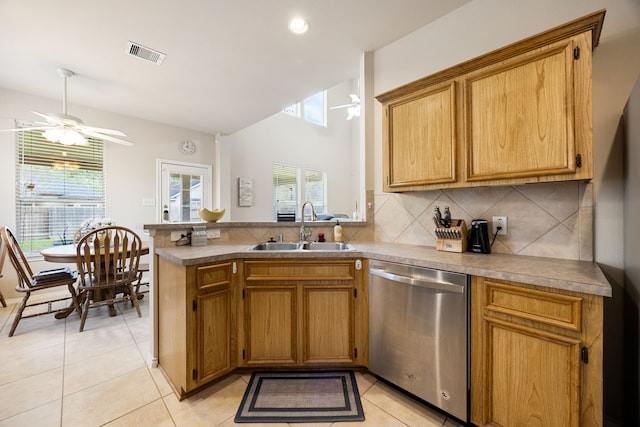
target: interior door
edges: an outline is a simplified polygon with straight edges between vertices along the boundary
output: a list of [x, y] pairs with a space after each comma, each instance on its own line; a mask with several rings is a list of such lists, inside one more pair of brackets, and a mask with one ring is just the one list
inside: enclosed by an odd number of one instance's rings
[[212, 175], [212, 166], [210, 165], [159, 160], [158, 165], [160, 188], [158, 216], [158, 222], [200, 222], [197, 210], [203, 208], [212, 209], [211, 179]]

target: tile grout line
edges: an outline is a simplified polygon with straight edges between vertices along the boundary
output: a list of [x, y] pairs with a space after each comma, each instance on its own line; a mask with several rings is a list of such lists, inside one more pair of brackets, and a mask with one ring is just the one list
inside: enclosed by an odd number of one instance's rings
[[[144, 354], [142, 354], [140, 347], [136, 338], [132, 331], [126, 316], [124, 312], [122, 311], [120, 306], [117, 306], [119, 313], [123, 318], [126, 327], [129, 332], [138, 351], [143, 360], [143, 364], [145, 367], [158, 393], [159, 398], [150, 402], [145, 405], [130, 412], [134, 412], [159, 400], [160, 400], [170, 418], [173, 425], [177, 426], [176, 422], [164, 399], [162, 392], [159, 385], [151, 373], [151, 367], [146, 363], [146, 359]], [[123, 414], [122, 416], [127, 415]], [[113, 422], [114, 420], [109, 421]]]
[[59, 423], [60, 427], [63, 427], [64, 399], [64, 393], [66, 365], [67, 347], [67, 329], [69, 325], [67, 321], [68, 317], [64, 318], [64, 332], [63, 347], [62, 370], [62, 381], [61, 388], [60, 411], [60, 416]]

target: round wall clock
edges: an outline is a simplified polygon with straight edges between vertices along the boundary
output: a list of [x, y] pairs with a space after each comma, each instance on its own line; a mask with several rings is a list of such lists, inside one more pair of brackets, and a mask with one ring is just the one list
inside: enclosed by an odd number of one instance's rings
[[179, 149], [181, 153], [188, 155], [194, 154], [196, 150], [196, 145], [194, 142], [189, 140], [184, 140], [186, 141], [182, 141], [179, 145]]

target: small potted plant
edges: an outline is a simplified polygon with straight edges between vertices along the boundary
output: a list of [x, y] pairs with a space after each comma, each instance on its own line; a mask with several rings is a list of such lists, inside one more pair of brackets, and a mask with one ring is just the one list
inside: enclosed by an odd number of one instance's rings
[[66, 226], [63, 231], [62, 235], [58, 235], [59, 240], [54, 240], [53, 243], [54, 246], [58, 246], [65, 245], [73, 243], [71, 238], [67, 238], [67, 236], [68, 226]]

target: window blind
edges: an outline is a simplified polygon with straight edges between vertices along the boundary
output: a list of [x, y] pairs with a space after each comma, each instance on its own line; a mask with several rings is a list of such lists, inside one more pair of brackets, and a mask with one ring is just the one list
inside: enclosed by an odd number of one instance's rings
[[[38, 256], [41, 249], [70, 241], [75, 231], [86, 218], [105, 217], [104, 141], [88, 137], [89, 146], [66, 146], [50, 142], [43, 137], [41, 130], [24, 130], [17, 133], [16, 186], [16, 233], [24, 253], [31, 257]], [[18, 123], [18, 127], [31, 127], [30, 123]]]
[[[304, 171], [304, 201], [310, 201], [313, 203], [316, 213], [325, 213], [326, 189], [326, 172], [318, 170], [306, 169]], [[311, 214], [308, 213], [309, 218], [304, 219], [311, 219]]]
[[297, 204], [298, 194], [297, 167], [274, 163], [272, 167], [273, 183], [273, 219], [277, 220], [277, 213], [295, 213]]
[[[317, 214], [326, 213], [327, 187], [327, 179], [325, 171], [309, 169], [304, 169], [300, 167], [273, 163], [273, 219], [277, 219], [277, 214], [290, 213], [296, 214], [296, 219], [300, 220], [297, 210], [306, 201], [311, 201]], [[305, 211], [305, 220], [311, 220], [311, 209]]]

